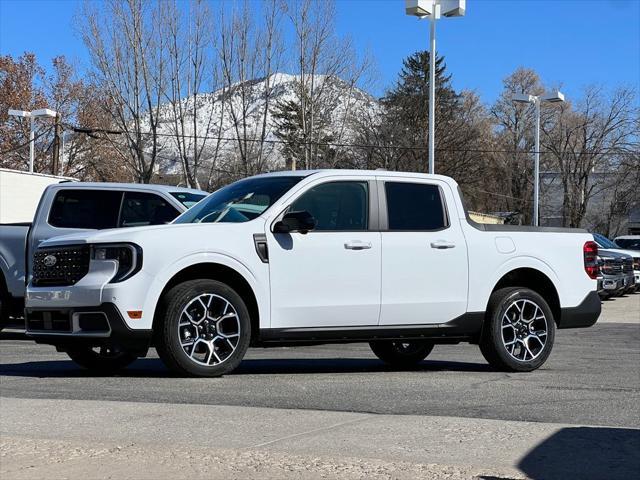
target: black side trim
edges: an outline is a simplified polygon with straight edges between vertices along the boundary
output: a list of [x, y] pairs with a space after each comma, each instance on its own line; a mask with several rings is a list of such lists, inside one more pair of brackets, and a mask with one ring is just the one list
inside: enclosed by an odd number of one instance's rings
[[258, 256], [263, 263], [269, 263], [269, 257], [267, 239], [266, 235], [261, 233], [257, 233], [253, 235], [255, 249]]
[[595, 324], [601, 312], [601, 301], [597, 291], [591, 291], [579, 305], [575, 307], [565, 308], [561, 308], [561, 314], [558, 324], [558, 329], [571, 328], [584, 328], [589, 327]]
[[481, 312], [470, 312], [444, 324], [422, 325], [355, 326], [344, 326], [270, 329], [261, 329], [259, 343], [266, 347], [270, 344], [291, 344], [302, 343], [309, 344], [332, 343], [365, 342], [378, 339], [391, 340], [414, 339], [427, 339], [432, 340], [436, 343], [454, 343], [462, 341], [474, 341], [480, 333], [485, 314]]

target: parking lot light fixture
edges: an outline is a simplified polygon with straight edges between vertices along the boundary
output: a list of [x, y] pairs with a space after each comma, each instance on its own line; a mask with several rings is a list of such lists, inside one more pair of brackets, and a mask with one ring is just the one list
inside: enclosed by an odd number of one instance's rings
[[55, 118], [58, 112], [47, 108], [32, 111], [16, 110], [10, 109], [7, 113], [11, 116], [26, 118], [30, 118], [30, 126], [29, 143], [30, 147], [29, 160], [29, 172], [33, 174], [34, 168], [34, 145], [35, 141], [34, 128], [34, 118]]
[[428, 172], [431, 174], [435, 173], [434, 156], [435, 158], [435, 68], [436, 48], [435, 27], [435, 23], [441, 16], [450, 17], [459, 17], [465, 15], [466, 5], [466, 0], [405, 0], [405, 11], [407, 15], [430, 19], [430, 66], [429, 95], [429, 113], [428, 117], [429, 125], [429, 137], [428, 151], [429, 155], [428, 164]]
[[560, 103], [565, 101], [565, 97], [563, 93], [557, 90], [538, 96], [522, 93], [517, 93], [512, 98], [514, 102], [533, 104], [535, 107], [535, 144], [534, 148], [535, 152], [534, 173], [534, 202], [533, 223], [534, 227], [539, 225], [539, 192], [540, 170], [540, 129], [541, 103]]

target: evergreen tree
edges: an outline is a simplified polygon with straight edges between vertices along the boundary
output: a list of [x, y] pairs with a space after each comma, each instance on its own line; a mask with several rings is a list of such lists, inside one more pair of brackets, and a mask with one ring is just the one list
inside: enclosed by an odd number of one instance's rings
[[[421, 51], [413, 54], [403, 61], [403, 66], [396, 85], [382, 100], [387, 108], [398, 113], [398, 120], [404, 125], [422, 130], [421, 134], [427, 137], [428, 133], [428, 106], [430, 75], [430, 53], [426, 51]], [[436, 83], [436, 124], [442, 121], [446, 122], [447, 118], [455, 114], [460, 102], [460, 97], [451, 86], [451, 75], [446, 75], [446, 65], [442, 56], [437, 56], [435, 77]]]
[[[330, 143], [335, 139], [329, 130], [330, 120], [316, 111], [320, 110], [316, 104], [315, 122], [312, 126], [305, 123], [305, 118], [310, 118], [309, 109], [311, 102], [307, 90], [296, 84], [295, 92], [303, 92], [295, 98], [286, 100], [276, 103], [272, 111], [276, 126], [275, 136], [282, 141], [281, 152], [285, 160], [286, 169], [303, 169], [307, 163], [310, 168], [326, 167], [331, 165], [335, 154], [335, 149]], [[307, 111], [305, 115], [301, 104], [305, 104]]]

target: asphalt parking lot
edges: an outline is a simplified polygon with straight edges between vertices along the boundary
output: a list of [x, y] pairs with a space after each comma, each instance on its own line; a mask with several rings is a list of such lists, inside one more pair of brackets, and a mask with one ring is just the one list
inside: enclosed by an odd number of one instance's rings
[[[474, 345], [437, 346], [429, 359], [412, 371], [394, 371], [376, 359], [365, 344], [251, 350], [237, 372], [217, 380], [172, 377], [155, 356], [137, 361], [118, 377], [98, 377], [81, 370], [56, 350], [6, 335], [0, 342], [0, 396], [1, 470], [2, 478], [17, 478], [52, 471], [26, 467], [16, 451], [45, 449], [43, 455], [53, 463], [68, 462], [57, 451], [86, 437], [91, 411], [101, 411], [102, 420], [91, 419], [106, 435], [103, 441], [126, 442], [121, 432], [105, 419], [111, 415], [131, 424], [133, 443], [148, 453], [159, 446], [151, 441], [152, 434], [136, 427], [142, 411], [169, 424], [176, 417], [176, 433], [190, 427], [181, 414], [225, 416], [226, 430], [234, 438], [244, 431], [246, 442], [210, 445], [217, 448], [232, 447], [228, 455], [267, 454], [258, 464], [253, 456], [237, 460], [246, 467], [236, 478], [248, 478], [253, 473], [275, 478], [289, 475], [278, 466], [288, 464], [287, 455], [320, 455], [319, 464], [304, 471], [334, 478], [362, 478], [381, 474], [380, 478], [438, 478], [449, 467], [452, 478], [506, 478], [554, 478], [550, 471], [528, 470], [526, 452], [534, 452], [550, 438], [564, 438], [565, 444], [599, 445], [598, 468], [585, 459], [570, 468], [585, 468], [583, 478], [596, 478], [608, 468], [607, 478], [628, 478], [640, 470], [640, 293], [605, 301], [601, 320], [591, 329], [559, 330], [552, 355], [544, 367], [534, 373], [514, 374], [491, 371]], [[488, 433], [498, 444], [508, 441], [512, 451], [508, 456], [496, 449], [470, 458], [470, 445], [476, 444], [477, 453], [487, 446], [479, 441]], [[349, 434], [343, 425], [367, 425], [374, 418], [381, 429]], [[226, 463], [210, 459], [208, 474], [226, 472]], [[286, 447], [290, 435], [315, 438], [320, 446], [297, 441]], [[392, 435], [393, 448], [380, 448], [374, 437]], [[439, 446], [440, 452], [417, 455], [425, 441]], [[419, 445], [409, 442], [402, 432], [423, 436]], [[333, 434], [350, 446], [347, 450], [335, 448]], [[197, 449], [211, 441], [196, 442], [188, 434], [186, 442]], [[72, 428], [66, 425], [78, 417], [84, 427]], [[259, 417], [260, 435], [251, 429]], [[334, 424], [340, 428], [331, 434], [324, 430]], [[445, 442], [438, 435], [443, 429], [448, 432]], [[246, 419], [228, 423], [235, 414]], [[316, 418], [318, 423], [303, 425], [309, 418]], [[23, 432], [21, 425], [31, 424], [29, 432]], [[356, 449], [352, 435], [361, 437]], [[290, 426], [282, 431], [283, 417]], [[51, 417], [41, 412], [57, 412]], [[359, 460], [342, 458], [348, 454]]]

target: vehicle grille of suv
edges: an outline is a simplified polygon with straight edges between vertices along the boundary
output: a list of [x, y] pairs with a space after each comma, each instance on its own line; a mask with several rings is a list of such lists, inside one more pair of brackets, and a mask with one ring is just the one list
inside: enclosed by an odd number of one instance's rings
[[631, 258], [625, 258], [623, 261], [623, 272], [626, 273], [632, 273], [633, 271], [633, 258], [629, 257]]
[[619, 274], [623, 272], [623, 267], [622, 260], [618, 259], [604, 259], [604, 262], [602, 266], [602, 273], [610, 275], [615, 274]]
[[38, 249], [34, 255], [33, 268], [33, 278], [32, 283], [36, 286], [68, 286], [76, 283], [88, 273], [90, 258], [90, 248], [87, 244], [83, 246], [55, 247]]

